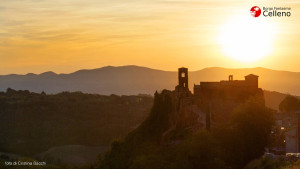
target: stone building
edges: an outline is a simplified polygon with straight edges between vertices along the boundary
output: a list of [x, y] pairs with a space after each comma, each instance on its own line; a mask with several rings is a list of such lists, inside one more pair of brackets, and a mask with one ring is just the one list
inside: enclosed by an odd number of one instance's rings
[[285, 151], [287, 155], [295, 155], [299, 156], [300, 154], [300, 111], [297, 111], [290, 114], [290, 115], [283, 118], [283, 123], [282, 125], [286, 131], [285, 136]]
[[245, 76], [245, 80], [233, 80], [233, 75], [229, 75], [229, 79], [218, 82], [202, 82], [198, 85], [194, 85], [193, 94], [190, 92], [188, 82], [189, 84], [188, 68], [183, 67], [178, 69], [178, 84], [175, 88], [175, 91], [172, 92], [172, 96], [174, 108], [174, 119], [177, 119], [176, 122], [177, 125], [186, 126], [193, 128], [205, 128], [209, 129], [211, 127], [228, 122], [230, 118], [232, 112], [239, 104], [244, 103], [248, 98], [257, 96], [263, 100], [263, 93], [262, 89], [258, 88], [258, 76], [252, 74]]
[[251, 74], [246, 76], [245, 75], [245, 80], [233, 80], [233, 75], [229, 75], [229, 79], [226, 81], [227, 80], [223, 80], [219, 82], [200, 82], [200, 85], [194, 85], [194, 95], [197, 96], [205, 95], [206, 96], [210, 95], [212, 93], [222, 91], [229, 91], [248, 92], [246, 91], [255, 92], [258, 88], [258, 76]]

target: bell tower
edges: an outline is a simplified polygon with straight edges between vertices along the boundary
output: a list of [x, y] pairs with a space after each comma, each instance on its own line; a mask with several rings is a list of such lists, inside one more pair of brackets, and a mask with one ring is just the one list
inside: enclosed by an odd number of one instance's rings
[[185, 68], [183, 67], [178, 69], [178, 73], [179, 87], [186, 88], [188, 89], [188, 68]]

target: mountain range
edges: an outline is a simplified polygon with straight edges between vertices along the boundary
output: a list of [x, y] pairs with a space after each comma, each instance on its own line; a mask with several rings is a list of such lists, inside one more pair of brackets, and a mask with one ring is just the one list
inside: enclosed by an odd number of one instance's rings
[[[101, 68], [88, 70], [81, 70], [68, 74], [57, 74], [53, 72], [47, 72], [39, 74], [30, 73], [25, 75], [19, 75], [13, 74], [0, 76], [0, 90], [4, 91], [8, 88], [12, 88], [18, 90], [28, 90], [34, 92], [58, 93], [64, 91], [81, 91], [85, 93], [95, 93], [107, 95], [114, 94], [123, 95], [146, 94], [153, 94], [156, 90], [169, 89], [174, 89], [177, 83], [177, 70], [171, 71], [167, 71], [157, 70], [149, 68], [136, 66], [122, 66], [118, 67], [109, 66]], [[242, 80], [247, 74], [255, 74], [259, 76], [259, 86], [265, 90], [274, 91], [296, 95], [300, 95], [300, 72], [293, 72], [273, 70], [259, 67], [257, 68], [232, 69], [216, 67], [212, 67], [196, 71], [189, 71], [189, 86], [192, 91], [193, 84], [198, 84], [202, 81], [214, 81], [227, 80], [229, 75], [233, 75], [234, 80]]]

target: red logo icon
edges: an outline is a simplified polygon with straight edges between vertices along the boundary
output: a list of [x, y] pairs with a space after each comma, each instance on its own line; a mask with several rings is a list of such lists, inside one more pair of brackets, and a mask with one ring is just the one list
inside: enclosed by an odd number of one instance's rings
[[250, 14], [254, 17], [256, 17], [260, 16], [261, 12], [261, 9], [257, 6], [253, 6], [250, 10]]

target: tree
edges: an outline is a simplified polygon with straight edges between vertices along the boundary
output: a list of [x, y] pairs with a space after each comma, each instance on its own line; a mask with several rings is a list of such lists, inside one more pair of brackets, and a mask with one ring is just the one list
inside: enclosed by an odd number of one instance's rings
[[225, 138], [228, 140], [224, 140], [225, 146], [228, 149], [225, 151], [230, 153], [226, 155], [227, 159], [233, 168], [241, 168], [252, 160], [257, 158], [264, 154], [265, 148], [270, 144], [270, 138], [272, 127], [275, 123], [273, 113], [270, 109], [266, 108], [264, 104], [257, 99], [253, 97], [244, 104], [240, 106], [233, 112], [232, 119], [226, 133], [227, 135]]

